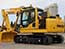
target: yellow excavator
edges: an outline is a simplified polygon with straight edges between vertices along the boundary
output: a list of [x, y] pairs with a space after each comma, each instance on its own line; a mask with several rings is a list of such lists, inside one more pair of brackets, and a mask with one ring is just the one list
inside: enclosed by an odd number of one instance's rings
[[[2, 30], [0, 32], [0, 41], [8, 41], [6, 42], [10, 41], [14, 41], [16, 43], [27, 43], [31, 44], [29, 43], [36, 44], [46, 44], [44, 45], [55, 43], [62, 43], [64, 40], [62, 35], [60, 34], [64, 33], [64, 23], [62, 19], [58, 14], [55, 16], [50, 15], [48, 11], [45, 11], [39, 8], [35, 8], [31, 6], [29, 7], [16, 8], [12, 8], [7, 10], [4, 9], [2, 10], [3, 20]], [[14, 23], [10, 23], [10, 21], [8, 17], [9, 17], [8, 14], [16, 14], [16, 21]]]

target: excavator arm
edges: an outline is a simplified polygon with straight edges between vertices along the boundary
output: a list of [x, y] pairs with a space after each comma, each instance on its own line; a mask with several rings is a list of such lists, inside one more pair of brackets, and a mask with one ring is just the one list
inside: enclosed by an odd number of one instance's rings
[[9, 23], [8, 13], [4, 10], [2, 10], [3, 20], [5, 23], [6, 21], [5, 26], [6, 24], [7, 31], [11, 30], [10, 21]]
[[16, 17], [17, 17], [16, 21], [14, 25], [14, 30], [15, 28], [19, 17], [18, 16], [18, 15], [20, 12], [22, 8], [13, 8], [9, 9], [5, 9], [7, 10], [3, 9], [2, 12], [3, 20], [3, 24], [4, 26], [4, 22], [7, 30], [7, 31], [11, 31], [12, 30], [11, 25], [10, 23], [8, 14], [17, 14]]
[[[18, 20], [18, 16], [16, 16], [17, 19], [16, 20], [15, 24], [14, 24], [14, 27], [11, 26], [11, 24], [10, 24], [9, 15], [8, 14], [16, 14], [20, 12], [21, 8], [2, 9], [3, 23], [2, 23], [1, 31], [0, 31], [0, 42], [12, 42], [14, 38], [15, 35], [17, 35], [17, 32], [13, 30], [15, 29]], [[13, 29], [14, 28], [14, 29]]]

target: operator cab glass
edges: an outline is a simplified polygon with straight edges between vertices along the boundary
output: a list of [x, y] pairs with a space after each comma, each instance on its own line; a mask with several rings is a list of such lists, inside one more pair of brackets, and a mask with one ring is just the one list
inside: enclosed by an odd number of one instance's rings
[[28, 24], [28, 22], [29, 12], [24, 12], [22, 16], [22, 25], [27, 26]]
[[20, 21], [20, 25], [22, 25], [24, 27], [28, 27], [30, 25], [28, 24], [34, 23], [32, 22], [36, 19], [34, 18], [35, 16], [34, 11], [36, 10], [26, 10], [28, 11], [23, 11], [21, 14]]

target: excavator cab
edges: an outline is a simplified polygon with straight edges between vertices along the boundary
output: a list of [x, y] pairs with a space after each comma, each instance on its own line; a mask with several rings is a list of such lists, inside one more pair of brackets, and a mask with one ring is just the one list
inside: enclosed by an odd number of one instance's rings
[[[47, 13], [45, 12], [41, 9], [37, 8], [37, 13], [37, 17], [36, 19], [36, 14], [35, 10], [36, 10], [35, 8], [31, 8], [33, 9], [25, 10], [22, 12], [20, 12], [19, 17], [18, 24], [16, 24], [20, 27], [23, 28], [27, 28], [32, 24], [31, 28], [32, 27], [33, 28], [37, 27], [35, 26], [37, 22], [38, 21], [39, 21], [37, 26], [39, 30], [40, 29], [46, 28], [45, 24], [46, 26], [46, 21]], [[39, 25], [39, 26], [38, 27], [38, 25]], [[23, 27], [21, 27], [21, 26], [22, 26]]]
[[29, 24], [33, 23], [35, 21], [35, 17], [34, 10], [30, 11], [31, 10], [29, 10], [21, 12], [20, 24], [24, 27], [24, 28], [29, 26]]
[[[24, 11], [23, 13], [21, 13], [20, 23], [23, 27], [28, 27], [28, 25], [33, 22], [33, 19], [34, 19], [34, 12], [33, 12], [33, 15], [31, 16], [31, 14], [32, 12], [29, 11]], [[33, 17], [33, 18], [32, 17]]]

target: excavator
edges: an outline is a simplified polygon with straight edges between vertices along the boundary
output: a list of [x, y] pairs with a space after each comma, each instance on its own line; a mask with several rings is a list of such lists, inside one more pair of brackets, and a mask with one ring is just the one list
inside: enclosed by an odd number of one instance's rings
[[[8, 41], [6, 42], [10, 41], [14, 41], [16, 43], [22, 43], [37, 44], [43, 44], [47, 45], [55, 43], [62, 43], [64, 40], [63, 36], [61, 34], [65, 33], [64, 32], [64, 23], [62, 19], [58, 14], [55, 16], [50, 15], [48, 11], [45, 11], [39, 8], [35, 8], [31, 6], [29, 7], [14, 8], [6, 9], [7, 10], [4, 9], [2, 10], [3, 20], [2, 28], [0, 32], [0, 39], [1, 43], [3, 41]], [[16, 20], [13, 24], [13, 22], [10, 23], [10, 20], [8, 14], [16, 14]]]

